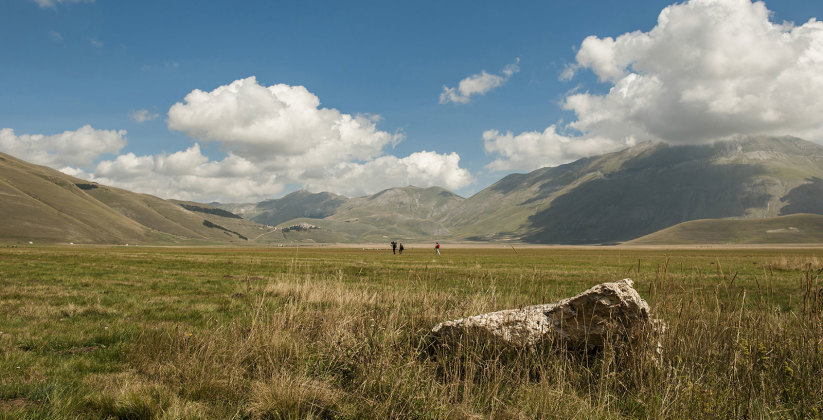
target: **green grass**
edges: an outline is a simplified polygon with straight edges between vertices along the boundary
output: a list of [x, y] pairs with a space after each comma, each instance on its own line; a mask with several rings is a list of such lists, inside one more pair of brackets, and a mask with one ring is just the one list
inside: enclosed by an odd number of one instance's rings
[[[708, 249], [657, 251], [626, 248], [527, 248], [445, 249], [439, 258], [429, 249], [409, 249], [401, 256], [384, 251], [349, 248], [279, 248], [19, 247], [0, 249], [0, 418], [559, 418], [706, 418], [819, 417], [823, 406], [823, 335], [822, 249]], [[631, 277], [656, 316], [668, 324], [660, 363], [614, 346], [591, 356], [546, 350], [515, 352], [474, 343], [448, 354], [428, 351], [428, 331], [440, 321], [496, 310], [553, 301], [576, 294], [597, 283]]]

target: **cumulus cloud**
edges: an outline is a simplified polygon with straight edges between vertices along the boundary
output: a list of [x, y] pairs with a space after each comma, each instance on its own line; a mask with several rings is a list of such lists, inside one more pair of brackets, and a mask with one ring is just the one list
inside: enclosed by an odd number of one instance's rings
[[444, 86], [439, 98], [439, 103], [444, 104], [449, 102], [465, 104], [469, 102], [472, 95], [483, 95], [493, 89], [503, 85], [510, 79], [513, 74], [517, 73], [520, 69], [518, 65], [520, 61], [518, 57], [515, 62], [504, 67], [500, 74], [489, 74], [484, 69], [481, 73], [472, 75], [461, 80], [456, 88]]
[[635, 144], [634, 138], [628, 138], [622, 141], [618, 141], [604, 137], [585, 137], [578, 138], [565, 136], [556, 132], [556, 125], [551, 125], [542, 132], [525, 132], [515, 135], [510, 132], [502, 133], [496, 130], [488, 130], [483, 133], [485, 149], [486, 153], [499, 156], [486, 167], [496, 171], [513, 170], [532, 170], [544, 167], [557, 165], [585, 157], [621, 149]]
[[415, 153], [403, 158], [387, 155], [365, 162], [340, 162], [324, 169], [272, 171], [263, 164], [255, 163], [233, 154], [220, 161], [211, 160], [200, 151], [199, 143], [185, 150], [170, 154], [139, 156], [132, 153], [120, 155], [116, 159], [101, 161], [90, 173], [78, 168], [64, 168], [63, 172], [99, 183], [171, 198], [201, 201], [258, 201], [275, 197], [281, 193], [287, 184], [300, 184], [304, 188], [314, 191], [330, 191], [349, 196], [357, 196], [369, 194], [398, 185], [439, 186], [455, 189], [465, 186], [474, 181], [468, 171], [459, 167], [459, 157], [456, 153], [446, 154], [425, 151]]
[[659, 15], [657, 24], [651, 31], [626, 33], [615, 38], [590, 36], [584, 40], [576, 56], [576, 64], [568, 73], [587, 68], [612, 87], [607, 94], [576, 93], [565, 98], [564, 107], [578, 115], [570, 127], [589, 135], [619, 138], [630, 135], [679, 143], [707, 141], [739, 134], [789, 134], [823, 141], [823, 103], [819, 99], [823, 94], [823, 22], [812, 19], [800, 26], [769, 21], [771, 14], [764, 3], [747, 0], [692, 0], [686, 3], [666, 7]]
[[284, 186], [277, 174], [266, 172], [245, 159], [230, 154], [224, 160], [214, 161], [202, 154], [199, 144], [195, 144], [185, 150], [169, 154], [138, 156], [132, 153], [120, 155], [113, 160], [100, 161], [91, 173], [75, 168], [63, 170], [71, 175], [107, 185], [111, 185], [135, 191], [150, 193], [163, 197], [188, 200], [209, 201], [215, 200], [230, 201], [261, 200], [281, 194]]
[[151, 113], [151, 112], [145, 109], [140, 110], [132, 111], [129, 116], [136, 122], [141, 123], [148, 121], [153, 120], [159, 117], [159, 114], [155, 113]]
[[693, 0], [665, 7], [659, 15], [657, 25], [648, 32], [637, 31], [623, 34], [615, 38], [590, 36], [583, 41], [573, 62], [561, 75], [561, 80], [570, 80], [579, 71], [590, 70], [610, 89], [604, 94], [576, 91], [563, 98], [562, 107], [573, 112], [577, 117], [561, 130], [574, 135], [559, 135], [554, 124], [542, 132], [506, 133], [490, 130], [484, 133], [486, 152], [497, 157], [488, 167], [501, 170], [528, 169], [562, 163], [581, 157], [612, 151], [638, 141], [660, 140], [678, 144], [706, 142], [737, 135], [767, 134], [793, 135], [815, 141], [823, 141], [823, 102], [818, 99], [823, 96], [823, 23], [813, 19], [801, 25], [772, 22], [770, 12], [763, 3], [746, 0]]
[[56, 168], [61, 168], [69, 166], [89, 166], [93, 164], [94, 160], [106, 153], [118, 153], [127, 143], [125, 130], [99, 130], [87, 125], [73, 131], [66, 131], [56, 135], [28, 134], [16, 135], [13, 129], [8, 128], [0, 129], [0, 150], [14, 156], [31, 162]]
[[270, 86], [261, 86], [253, 76], [217, 88], [209, 92], [195, 90], [169, 109], [168, 126], [198, 140], [217, 143], [237, 159], [242, 159], [260, 174], [275, 174], [277, 182], [284, 184], [298, 184], [313, 191], [330, 191], [351, 196], [373, 193], [386, 188], [403, 184], [422, 186], [440, 185], [449, 188], [460, 188], [472, 182], [470, 174], [459, 166], [459, 156], [455, 153], [418, 152], [402, 158], [384, 154], [384, 149], [401, 141], [402, 135], [377, 129], [378, 116], [345, 114], [335, 109], [321, 107], [319, 98], [304, 87], [281, 84]]
[[280, 84], [266, 87], [257, 83], [255, 77], [249, 77], [215, 89], [210, 92], [195, 90], [188, 94], [183, 101], [172, 106], [168, 114], [169, 129], [181, 131], [193, 138], [203, 141], [217, 142], [232, 153], [273, 169], [303, 169], [322, 168], [340, 161], [369, 160], [381, 155], [384, 147], [402, 141], [403, 135], [378, 130], [376, 126], [377, 116], [344, 114], [335, 109], [321, 108], [319, 98], [303, 87]]
[[81, 3], [94, 3], [95, 0], [30, 0], [37, 4], [41, 8], [56, 8], [56, 6], [60, 4]]

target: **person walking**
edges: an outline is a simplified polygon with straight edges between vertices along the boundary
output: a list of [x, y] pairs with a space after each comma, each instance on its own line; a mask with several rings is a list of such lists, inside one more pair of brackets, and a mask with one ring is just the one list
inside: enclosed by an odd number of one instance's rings
[[435, 255], [440, 255], [440, 246], [439, 242], [436, 242], [435, 249]]
[[392, 248], [393, 254], [396, 254], [397, 248], [397, 242], [395, 241], [393, 241], [390, 243]]
[[402, 254], [404, 250], [404, 247], [402, 243], [399, 243], [399, 254], [403, 255]]

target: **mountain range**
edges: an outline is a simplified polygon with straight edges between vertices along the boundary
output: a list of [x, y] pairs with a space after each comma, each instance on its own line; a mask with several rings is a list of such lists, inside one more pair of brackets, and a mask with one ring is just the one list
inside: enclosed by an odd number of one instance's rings
[[[536, 243], [575, 244], [616, 243], [632, 240], [684, 222], [702, 219], [732, 219], [755, 220], [801, 213], [823, 214], [823, 146], [793, 137], [751, 137], [700, 145], [675, 146], [657, 142], [647, 142], [618, 152], [582, 159], [561, 166], [539, 169], [529, 173], [509, 175], [469, 198], [464, 199], [438, 187], [424, 188], [408, 187], [388, 189], [372, 196], [349, 199], [327, 193], [312, 194], [304, 191], [256, 204], [216, 204], [260, 223], [281, 222], [299, 216], [298, 221], [317, 224], [335, 233], [340, 241], [373, 240], [397, 237], [419, 240], [438, 238], [481, 241], [515, 240]], [[313, 211], [320, 211], [320, 218], [309, 215]]]
[[[138, 242], [153, 243], [201, 243], [384, 242], [395, 239], [411, 242], [458, 241], [515, 241], [558, 244], [608, 244], [632, 241], [636, 243], [764, 242], [779, 236], [778, 242], [820, 242], [823, 225], [823, 146], [793, 137], [745, 137], [710, 144], [677, 146], [651, 141], [613, 153], [581, 159], [571, 163], [520, 174], [509, 175], [467, 199], [439, 187], [420, 188], [412, 186], [393, 188], [365, 197], [350, 198], [326, 192], [297, 191], [281, 198], [254, 203], [194, 203], [163, 199], [88, 182], [0, 154], [0, 213], [7, 222], [0, 230], [0, 239], [106, 243]], [[283, 229], [300, 225], [313, 228]], [[744, 230], [748, 235], [733, 235]]]

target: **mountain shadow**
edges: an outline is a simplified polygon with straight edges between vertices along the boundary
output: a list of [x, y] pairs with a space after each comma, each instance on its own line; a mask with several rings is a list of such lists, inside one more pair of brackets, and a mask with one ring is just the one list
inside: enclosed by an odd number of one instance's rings
[[771, 197], [768, 193], [751, 188], [754, 178], [767, 172], [765, 168], [755, 165], [726, 164], [712, 165], [706, 159], [714, 153], [713, 147], [695, 146], [691, 147], [664, 148], [647, 157], [635, 159], [626, 163], [620, 171], [589, 181], [554, 199], [549, 207], [528, 218], [534, 233], [523, 238], [527, 242], [569, 244], [613, 243], [633, 239], [685, 221], [704, 218], [743, 217], [747, 209], [765, 206]]
[[800, 213], [804, 213], [823, 214], [823, 179], [815, 177], [808, 179], [809, 183], [804, 184], [797, 187], [788, 192], [785, 196], [781, 197], [781, 202], [787, 202], [788, 204], [782, 207], [780, 211], [780, 215], [786, 215]]

